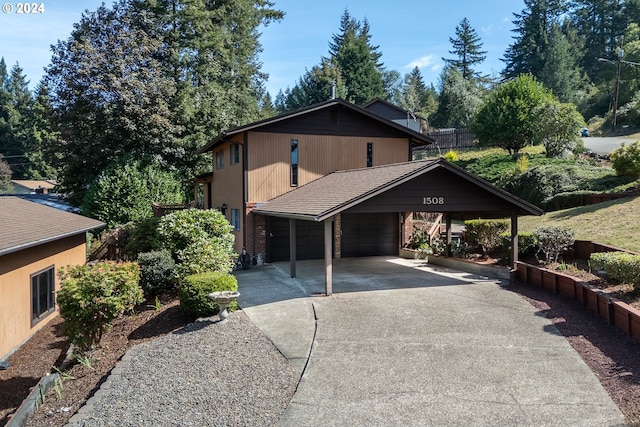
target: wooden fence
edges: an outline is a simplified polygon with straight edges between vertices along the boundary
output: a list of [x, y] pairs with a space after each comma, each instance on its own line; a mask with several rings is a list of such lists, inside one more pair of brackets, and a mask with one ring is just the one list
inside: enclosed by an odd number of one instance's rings
[[467, 128], [463, 128], [461, 129], [441, 129], [437, 131], [428, 132], [427, 135], [435, 139], [437, 143], [425, 147], [424, 149], [429, 152], [440, 150], [443, 154], [451, 150], [458, 151], [472, 148], [475, 144], [475, 137], [471, 130]]

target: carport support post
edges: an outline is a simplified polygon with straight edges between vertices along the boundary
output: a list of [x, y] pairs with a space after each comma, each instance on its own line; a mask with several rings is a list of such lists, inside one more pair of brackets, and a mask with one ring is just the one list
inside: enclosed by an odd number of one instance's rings
[[324, 220], [324, 246], [325, 268], [325, 291], [327, 296], [332, 295], [332, 236], [332, 218]]
[[289, 241], [290, 249], [290, 277], [295, 279], [296, 275], [296, 220], [290, 217], [289, 222], [289, 229], [290, 243]]
[[511, 216], [511, 245], [512, 251], [511, 249], [512, 268], [516, 269], [516, 263], [518, 260], [518, 217], [516, 212], [513, 212]]
[[452, 222], [451, 217], [449, 214], [445, 214], [446, 232], [446, 244], [445, 255], [446, 257], [450, 257], [451, 255], [452, 229]]

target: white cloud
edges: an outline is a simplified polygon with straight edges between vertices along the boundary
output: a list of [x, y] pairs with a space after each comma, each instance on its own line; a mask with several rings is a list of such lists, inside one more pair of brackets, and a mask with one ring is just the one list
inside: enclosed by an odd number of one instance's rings
[[437, 56], [432, 54], [429, 54], [422, 57], [416, 59], [411, 62], [404, 67], [407, 69], [412, 69], [416, 67], [421, 69], [426, 68], [432, 71], [437, 71], [443, 67], [440, 60]]

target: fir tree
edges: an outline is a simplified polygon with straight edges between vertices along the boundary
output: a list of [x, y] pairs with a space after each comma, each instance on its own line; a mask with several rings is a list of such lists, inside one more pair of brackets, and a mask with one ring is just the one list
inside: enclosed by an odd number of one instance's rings
[[552, 25], [558, 22], [559, 17], [566, 12], [566, 0], [524, 0], [525, 6], [521, 13], [514, 13], [515, 20], [513, 22], [516, 28], [512, 31], [517, 35], [513, 36], [515, 40], [507, 49], [503, 60], [506, 66], [502, 74], [507, 79], [514, 78], [522, 74], [530, 73], [535, 76], [540, 76], [545, 63], [545, 57], [548, 46], [548, 38]]
[[362, 23], [350, 16], [347, 9], [341, 17], [340, 32], [333, 35], [332, 40], [329, 44], [330, 61], [339, 69], [347, 89], [346, 99], [357, 104], [362, 104], [374, 98], [384, 98], [386, 94], [383, 79], [383, 65], [380, 61], [381, 57], [378, 47], [371, 44], [370, 26], [366, 18]]
[[460, 71], [464, 79], [469, 80], [480, 77], [479, 73], [475, 71], [473, 67], [483, 62], [486, 58], [486, 51], [481, 51], [482, 45], [480, 38], [470, 24], [466, 16], [456, 28], [456, 38], [448, 38], [454, 49], [448, 52], [457, 56], [453, 59], [448, 59], [442, 58], [446, 63], [454, 67]]

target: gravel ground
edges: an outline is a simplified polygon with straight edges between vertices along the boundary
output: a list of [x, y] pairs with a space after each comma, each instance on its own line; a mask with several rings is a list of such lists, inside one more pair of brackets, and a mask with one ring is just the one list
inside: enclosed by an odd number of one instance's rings
[[298, 380], [297, 372], [241, 310], [230, 314], [227, 324], [217, 324], [217, 316], [192, 323], [178, 331], [131, 348], [118, 364], [101, 388], [69, 422], [68, 427], [101, 426], [268, 426], [277, 424], [294, 393]]

